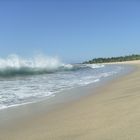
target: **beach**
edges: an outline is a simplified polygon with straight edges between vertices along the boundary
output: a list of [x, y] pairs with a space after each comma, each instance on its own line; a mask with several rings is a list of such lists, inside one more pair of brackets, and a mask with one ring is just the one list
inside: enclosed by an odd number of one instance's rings
[[[0, 123], [0, 140], [139, 140], [140, 138], [140, 85], [140, 61], [134, 61], [125, 63], [135, 66], [135, 70], [129, 74], [111, 81], [111, 82], [96, 89], [96, 94], [87, 94], [89, 95], [82, 98], [65, 103], [60, 104], [49, 111], [45, 111], [45, 106], [43, 103], [39, 108], [36, 104], [28, 105], [15, 109], [4, 111], [0, 115], [2, 115], [4, 121]], [[88, 92], [93, 93], [92, 88], [91, 88], [80, 92]], [[22, 112], [23, 115], [20, 115], [20, 112]], [[17, 117], [15, 116], [17, 112]], [[6, 119], [4, 117], [7, 115]]]

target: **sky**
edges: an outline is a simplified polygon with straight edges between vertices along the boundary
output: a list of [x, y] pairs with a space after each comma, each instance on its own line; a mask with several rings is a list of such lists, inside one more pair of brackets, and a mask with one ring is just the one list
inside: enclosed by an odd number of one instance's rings
[[73, 0], [0, 0], [0, 57], [5, 57], [11, 54], [17, 54], [21, 56], [28, 57], [38, 54], [43, 54], [49, 56], [56, 56], [67, 62], [80, 62], [91, 59], [97, 57], [108, 57], [133, 54], [140, 54], [140, 0]]

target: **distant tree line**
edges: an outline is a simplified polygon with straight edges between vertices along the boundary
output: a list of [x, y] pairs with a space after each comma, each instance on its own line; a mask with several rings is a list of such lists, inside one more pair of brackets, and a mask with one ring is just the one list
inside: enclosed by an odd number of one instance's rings
[[140, 60], [140, 55], [135, 54], [131, 55], [116, 57], [102, 58], [97, 58], [84, 62], [86, 64], [99, 63], [104, 63], [117, 62], [129, 61], [136, 60]]

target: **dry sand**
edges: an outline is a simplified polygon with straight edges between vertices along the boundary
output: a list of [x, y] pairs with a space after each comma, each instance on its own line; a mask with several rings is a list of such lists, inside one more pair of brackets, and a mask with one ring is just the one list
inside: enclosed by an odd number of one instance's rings
[[24, 119], [20, 119], [10, 124], [0, 125], [0, 140], [140, 140], [140, 66], [140, 62], [138, 61], [133, 65], [137, 66], [136, 71], [122, 78], [120, 78], [112, 82], [112, 83], [97, 90], [97, 95], [90, 95], [86, 97], [79, 99], [81, 100], [71, 102], [61, 106], [48, 113], [37, 114], [37, 115]]

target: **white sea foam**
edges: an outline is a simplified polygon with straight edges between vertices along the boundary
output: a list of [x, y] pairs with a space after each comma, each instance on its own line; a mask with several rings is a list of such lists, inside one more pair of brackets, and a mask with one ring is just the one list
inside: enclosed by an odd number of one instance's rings
[[62, 65], [64, 65], [58, 60], [60, 59], [54, 58], [43, 56], [40, 55], [32, 58], [27, 59], [20, 57], [17, 55], [12, 55], [8, 56], [8, 57], [4, 59], [0, 58], [0, 69], [4, 69], [8, 68], [19, 69], [23, 67], [28, 68], [40, 68], [45, 69], [43, 68], [52, 69], [56, 69]]
[[[58, 58], [42, 56], [33, 57], [28, 59], [22, 58], [16, 55], [12, 55], [4, 59], [0, 58], [0, 109], [5, 109], [5, 108], [17, 106], [34, 102], [41, 100], [47, 97], [48, 98], [52, 97], [58, 94], [62, 91], [77, 87], [84, 86], [88, 84], [94, 83], [95, 84], [105, 78], [115, 74], [121, 71], [120, 67], [116, 66], [109, 67], [109, 66], [102, 65], [88, 64], [89, 65], [83, 64], [74, 64], [76, 65], [66, 64], [62, 63]], [[25, 74], [29, 74], [31, 76], [25, 76]], [[14, 76], [15, 74], [19, 74], [18, 76]], [[9, 75], [13, 77], [5, 77]], [[50, 74], [48, 72], [54, 72]]]
[[11, 55], [6, 58], [0, 58], [0, 76], [5, 77], [9, 76], [22, 75], [30, 75], [41, 74], [50, 73], [54, 72], [61, 71], [75, 70], [84, 68], [88, 67], [93, 69], [100, 68], [104, 67], [104, 65], [98, 64], [88, 64], [84, 65], [78, 64], [77, 65], [67, 64], [62, 63], [57, 57], [49, 57], [41, 55], [36, 56], [31, 58], [23, 58], [17, 55]]
[[53, 72], [61, 70], [70, 70], [74, 67], [70, 64], [65, 64], [60, 61], [57, 57], [49, 57], [41, 55], [35, 56], [37, 57], [29, 58], [23, 58], [17, 55], [11, 55], [6, 58], [0, 58], [0, 76], [11, 76], [19, 74], [19, 75], [22, 74], [22, 75], [27, 74], [38, 74], [50, 72]]
[[103, 64], [86, 64], [87, 67], [90, 67], [94, 69], [97, 68], [101, 68], [106, 66]]

